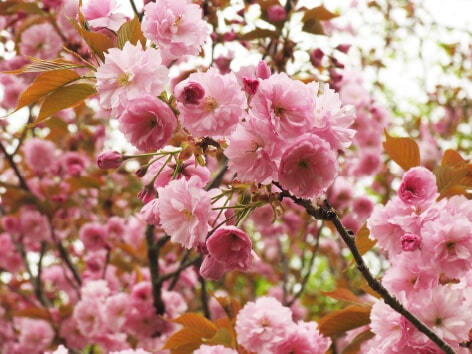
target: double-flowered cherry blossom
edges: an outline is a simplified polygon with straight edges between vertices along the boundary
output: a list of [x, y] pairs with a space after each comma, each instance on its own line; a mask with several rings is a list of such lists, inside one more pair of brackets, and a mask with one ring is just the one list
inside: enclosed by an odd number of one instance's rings
[[105, 55], [105, 61], [97, 69], [95, 75], [97, 82], [96, 87], [99, 94], [100, 102], [101, 106], [105, 109], [109, 109], [115, 117], [119, 117], [123, 111], [127, 107], [130, 100], [143, 98], [143, 95], [159, 96], [168, 81], [168, 69], [162, 63], [161, 55], [158, 50], [151, 48], [143, 49], [141, 45], [133, 45], [129, 42], [126, 42], [122, 49], [114, 48], [110, 48]]
[[167, 61], [178, 58], [184, 55], [197, 55], [209, 34], [209, 29], [207, 23], [202, 20], [202, 11], [201, 7], [185, 0], [156, 0], [158, 1], [148, 3], [144, 9], [144, 15], [142, 23], [142, 29], [146, 37], [159, 46], [162, 53], [162, 57]]

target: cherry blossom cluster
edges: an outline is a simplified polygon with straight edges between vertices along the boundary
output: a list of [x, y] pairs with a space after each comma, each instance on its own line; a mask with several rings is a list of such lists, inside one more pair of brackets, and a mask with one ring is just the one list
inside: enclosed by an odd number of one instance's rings
[[[469, 341], [469, 332], [472, 328], [472, 320], [469, 314], [472, 299], [471, 295], [472, 255], [472, 202], [463, 196], [455, 196], [437, 201], [438, 194], [435, 175], [424, 167], [415, 167], [408, 170], [404, 175], [397, 194], [384, 206], [376, 206], [372, 215], [368, 222], [372, 237], [377, 240], [378, 246], [386, 252], [391, 263], [382, 280], [385, 287], [402, 301], [408, 309], [449, 343], [459, 352], [467, 353], [469, 349], [461, 348], [460, 343]], [[376, 353], [380, 350], [386, 353], [414, 353], [420, 351], [441, 352], [441, 350], [400, 315], [382, 302], [377, 302], [373, 307], [371, 315], [371, 329], [377, 335], [367, 346], [370, 353]]]

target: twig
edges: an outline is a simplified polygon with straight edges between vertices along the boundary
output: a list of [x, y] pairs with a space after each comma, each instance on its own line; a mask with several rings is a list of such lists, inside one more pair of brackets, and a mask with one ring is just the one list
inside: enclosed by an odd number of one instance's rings
[[318, 231], [310, 260], [308, 265], [307, 270], [302, 280], [301, 286], [299, 290], [294, 294], [291, 300], [287, 302], [287, 306], [289, 306], [289, 307], [300, 297], [303, 292], [305, 288], [312, 271], [314, 262], [318, 253], [319, 247], [319, 239], [321, 232], [322, 228], [324, 225], [322, 224], [318, 230]]
[[4, 146], [0, 140], [0, 149], [3, 153], [18, 179], [20, 184], [21, 188], [27, 191], [31, 191], [30, 190], [23, 176], [20, 172], [17, 165], [16, 164], [13, 159], [12, 155], [9, 154]]

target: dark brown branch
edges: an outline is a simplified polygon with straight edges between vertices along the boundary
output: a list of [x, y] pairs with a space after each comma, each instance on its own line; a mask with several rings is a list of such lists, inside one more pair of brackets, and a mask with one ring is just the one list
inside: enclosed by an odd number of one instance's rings
[[0, 140], [0, 150], [2, 151], [6, 158], [9, 164], [13, 170], [19, 181], [20, 185], [21, 188], [27, 191], [31, 191], [30, 190], [23, 176], [19, 170], [17, 165], [14, 161], [12, 155], [8, 153], [5, 147]]
[[147, 253], [151, 277], [153, 304], [156, 315], [163, 315], [165, 311], [165, 305], [162, 299], [162, 282], [160, 279], [160, 274], [158, 262], [159, 257], [160, 249], [170, 238], [166, 236], [160, 239], [156, 243], [155, 238], [155, 229], [154, 225], [148, 225], [146, 229], [146, 235], [145, 233], [147, 248]]
[[282, 190], [281, 197], [289, 197], [297, 204], [305, 208], [308, 214], [317, 219], [331, 221], [342, 238], [350, 250], [356, 263], [357, 267], [371, 288], [378, 293], [389, 306], [408, 320], [421, 332], [434, 342], [437, 346], [447, 354], [456, 354], [451, 346], [443, 340], [425, 324], [402, 305], [397, 298], [390, 294], [386, 288], [374, 277], [365, 263], [355, 243], [355, 239], [344, 226], [334, 210], [325, 200], [327, 208], [315, 207], [310, 201], [292, 196], [289, 192], [284, 190], [278, 183], [273, 183]]

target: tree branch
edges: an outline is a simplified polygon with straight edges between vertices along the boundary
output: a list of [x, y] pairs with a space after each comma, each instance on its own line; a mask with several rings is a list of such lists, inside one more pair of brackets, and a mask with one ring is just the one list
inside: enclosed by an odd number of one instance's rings
[[333, 208], [325, 200], [326, 208], [316, 207], [308, 200], [299, 198], [292, 195], [287, 191], [283, 189], [279, 183], [275, 182], [273, 183], [282, 190], [281, 197], [289, 197], [297, 204], [305, 208], [307, 213], [316, 219], [331, 221], [342, 238], [350, 250], [355, 260], [357, 267], [371, 288], [379, 294], [390, 307], [402, 315], [415, 326], [418, 330], [424, 334], [430, 339], [441, 349], [447, 354], [456, 354], [451, 346], [443, 340], [425, 324], [402, 305], [397, 298], [390, 294], [386, 288], [374, 277], [365, 263], [355, 243], [355, 239], [347, 230], [344, 226]]

